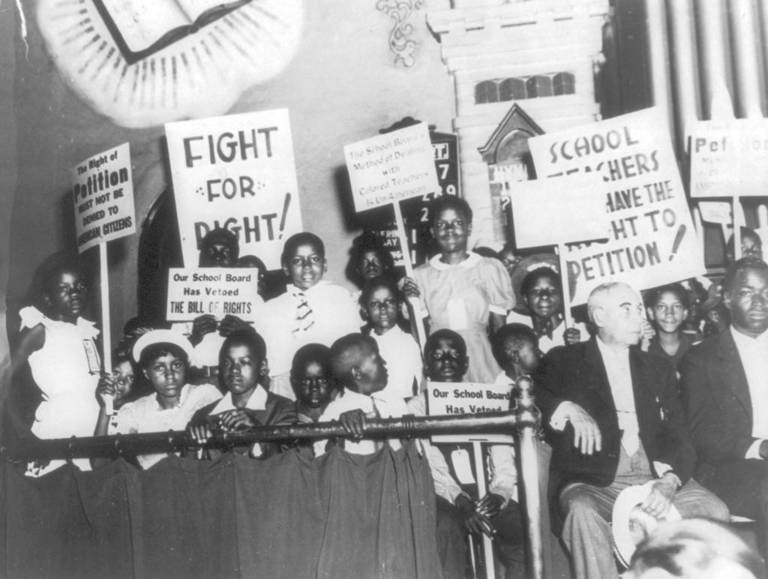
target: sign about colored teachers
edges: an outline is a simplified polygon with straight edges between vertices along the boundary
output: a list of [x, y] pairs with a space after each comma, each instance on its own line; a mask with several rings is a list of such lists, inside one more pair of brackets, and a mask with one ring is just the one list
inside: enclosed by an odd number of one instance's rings
[[254, 255], [262, 259], [269, 269], [280, 268], [280, 255], [285, 238], [302, 230], [293, 147], [288, 110], [275, 110], [168, 123], [165, 127], [184, 263], [186, 267], [196, 267], [199, 262], [199, 242], [211, 230], [218, 227], [228, 229], [238, 236], [240, 255]]
[[[427, 401], [428, 415], [433, 416], [454, 415], [452, 416], [474, 415], [492, 412], [507, 412], [511, 410], [512, 390], [511, 385], [505, 385], [474, 383], [455, 383], [429, 382], [427, 389]], [[514, 439], [512, 435], [497, 433], [454, 434], [432, 436], [432, 441], [436, 443], [447, 442], [459, 442], [478, 441], [502, 443], [512, 443]]]
[[406, 199], [423, 196], [441, 191], [435, 168], [435, 152], [431, 143], [428, 129], [426, 123], [419, 123], [414, 125], [344, 146], [344, 152], [352, 189], [355, 211], [360, 212]]
[[661, 113], [655, 108], [641, 111], [565, 131], [530, 138], [529, 145], [539, 178], [555, 177], [562, 180], [579, 173], [594, 173], [604, 200], [610, 223], [606, 241], [582, 243], [568, 246], [566, 261], [572, 306], [585, 303], [591, 290], [601, 283], [617, 280], [623, 281], [640, 290], [678, 281], [705, 273], [703, 257], [680, 178], [666, 123]]
[[194, 269], [170, 268], [168, 278], [167, 321], [190, 321], [204, 314], [209, 314], [220, 319], [230, 314], [247, 321], [254, 321], [263, 300], [258, 294], [258, 282], [259, 270], [255, 268], [202, 268]]
[[760, 119], [743, 119], [724, 121], [706, 121], [695, 123], [691, 132], [690, 156], [691, 166], [691, 198], [700, 198], [746, 196], [765, 196], [768, 189], [768, 120]]
[[93, 246], [135, 233], [134, 196], [129, 145], [125, 143], [119, 146], [84, 160], [72, 169], [73, 197], [77, 244], [80, 253]]

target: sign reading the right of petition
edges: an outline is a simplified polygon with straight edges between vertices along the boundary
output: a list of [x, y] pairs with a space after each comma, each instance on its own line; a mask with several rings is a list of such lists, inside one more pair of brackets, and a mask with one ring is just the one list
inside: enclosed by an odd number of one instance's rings
[[703, 274], [705, 270], [701, 247], [695, 231], [673, 151], [665, 118], [658, 109], [647, 109], [560, 132], [530, 138], [529, 144], [538, 177], [564, 179], [579, 173], [594, 173], [598, 177], [595, 181], [603, 195], [610, 222], [608, 241], [568, 246], [566, 261], [572, 305], [585, 304], [590, 291], [599, 284], [614, 280], [623, 281], [640, 290], [678, 281]]

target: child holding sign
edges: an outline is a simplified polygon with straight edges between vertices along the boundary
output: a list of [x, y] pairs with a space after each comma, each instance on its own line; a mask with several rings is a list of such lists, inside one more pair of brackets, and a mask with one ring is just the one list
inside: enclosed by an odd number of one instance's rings
[[492, 382], [500, 370], [492, 354], [488, 334], [504, 324], [507, 313], [516, 303], [509, 275], [499, 260], [483, 257], [468, 250], [468, 242], [472, 229], [472, 211], [465, 200], [452, 196], [436, 198], [431, 231], [441, 252], [414, 271], [415, 281], [407, 279], [403, 285], [407, 296], [422, 295], [429, 313], [431, 330], [448, 328], [461, 334], [469, 350], [469, 368], [466, 380], [473, 382]]
[[345, 288], [323, 279], [327, 266], [324, 243], [317, 235], [307, 232], [292, 235], [286, 242], [281, 257], [283, 271], [290, 281], [285, 293], [267, 302], [264, 309], [264, 319], [258, 325], [269, 347], [269, 368], [272, 381], [270, 390], [291, 399], [295, 399], [289, 376], [293, 356], [300, 346], [314, 342], [330, 346], [333, 341], [348, 333], [360, 331], [360, 318], [349, 293]]
[[422, 380], [422, 361], [419, 347], [413, 336], [401, 329], [398, 325], [399, 312], [402, 304], [396, 282], [391, 278], [380, 276], [367, 282], [362, 291], [360, 303], [362, 317], [368, 322], [367, 333], [376, 340], [382, 357], [388, 363], [389, 379], [386, 389], [388, 394], [396, 395], [406, 399], [418, 394]]
[[[95, 341], [98, 332], [93, 323], [83, 318], [88, 300], [88, 288], [76, 257], [62, 254], [53, 254], [41, 265], [36, 274], [32, 289], [32, 304], [20, 310], [21, 332], [18, 346], [13, 355], [14, 370], [19, 370], [25, 363], [29, 365], [32, 377], [42, 393], [43, 399], [36, 410], [31, 432], [39, 438], [46, 439], [93, 435], [99, 410], [95, 394], [101, 371], [101, 364]], [[30, 465], [27, 476], [40, 476], [64, 464], [64, 460], [54, 460], [46, 466]], [[81, 470], [91, 470], [88, 459], [78, 459], [73, 461]]]

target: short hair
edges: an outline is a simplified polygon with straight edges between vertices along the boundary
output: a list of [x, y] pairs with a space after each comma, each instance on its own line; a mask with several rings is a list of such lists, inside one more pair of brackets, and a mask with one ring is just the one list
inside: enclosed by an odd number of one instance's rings
[[682, 304], [685, 309], [690, 308], [690, 301], [689, 294], [681, 284], [677, 283], [673, 283], [658, 287], [648, 291], [645, 297], [645, 305], [650, 308], [653, 308], [659, 301], [664, 293], [672, 293]]
[[640, 544], [632, 557], [630, 569], [637, 575], [651, 569], [662, 569], [674, 577], [697, 578], [723, 576], [717, 571], [735, 565], [751, 573], [757, 578], [764, 578], [765, 564], [761, 557], [754, 552], [735, 534], [724, 526], [716, 522], [699, 518], [692, 518], [678, 521], [662, 523], [649, 537]]
[[436, 331], [428, 337], [424, 348], [425, 358], [429, 356], [430, 353], [436, 349], [440, 340], [451, 340], [455, 342], [458, 348], [465, 358], [467, 355], [467, 347], [464, 338], [456, 332], [452, 330], [443, 328]]
[[60, 251], [50, 255], [39, 265], [34, 274], [28, 293], [28, 303], [37, 307], [41, 312], [48, 312], [48, 307], [45, 299], [48, 294], [56, 289], [50, 286], [64, 273], [74, 273], [83, 278], [83, 272], [78, 254], [68, 251]]
[[385, 275], [381, 275], [366, 282], [363, 287], [359, 300], [360, 306], [364, 308], [372, 293], [379, 289], [384, 288], [389, 289], [398, 301], [400, 301], [400, 292], [396, 281], [391, 276]]
[[520, 286], [520, 294], [525, 297], [533, 287], [537, 280], [543, 277], [548, 277], [559, 290], [562, 291], [562, 282], [559, 274], [553, 268], [546, 266], [542, 266], [534, 269], [526, 274]]
[[266, 360], [267, 354], [267, 350], [265, 342], [262, 336], [254, 329], [250, 327], [244, 327], [233, 331], [226, 337], [219, 351], [219, 368], [223, 364], [227, 349], [235, 345], [239, 345], [246, 346], [251, 352], [253, 357], [257, 360], [259, 364]]
[[242, 268], [257, 268], [262, 275], [267, 272], [267, 268], [264, 262], [259, 257], [252, 255], [243, 255], [237, 260], [236, 266]]
[[[308, 365], [313, 362], [319, 364], [323, 370], [329, 377], [333, 377], [333, 371], [331, 363], [331, 349], [323, 344], [315, 343], [311, 343], [303, 346], [297, 350], [293, 358], [290, 373], [292, 387], [294, 382], [305, 370]], [[294, 386], [294, 391], [297, 395], [296, 389]]]
[[352, 370], [357, 367], [362, 361], [363, 348], [370, 347], [373, 351], [378, 352], [378, 346], [376, 342], [372, 337], [357, 333], [350, 333], [336, 340], [330, 348], [330, 358], [332, 371], [335, 378], [341, 385], [350, 387], [354, 386], [354, 380], [352, 374]]
[[600, 307], [597, 303], [598, 299], [604, 295], [609, 293], [613, 290], [620, 286], [631, 287], [624, 282], [616, 281], [612, 281], [603, 283], [597, 286], [590, 292], [587, 304], [589, 320], [594, 324], [594, 311]]
[[233, 251], [233, 260], [237, 260], [239, 253], [239, 244], [237, 235], [233, 232], [226, 228], [216, 227], [208, 232], [201, 240], [199, 246], [199, 251], [202, 253], [209, 247], [216, 243], [224, 244], [230, 247]]
[[312, 245], [322, 258], [325, 258], [325, 247], [323, 241], [315, 234], [308, 232], [300, 232], [289, 237], [285, 242], [281, 256], [281, 262], [282, 266], [286, 267], [299, 246], [304, 245]]
[[188, 369], [189, 365], [189, 358], [186, 352], [179, 346], [175, 344], [167, 342], [158, 342], [146, 346], [141, 352], [138, 363], [140, 368], [147, 370], [152, 363], [162, 356], [171, 355], [181, 360]]
[[463, 215], [468, 225], [472, 223], [473, 213], [471, 208], [467, 201], [454, 195], [442, 195], [435, 198], [432, 204], [432, 225], [434, 226], [443, 211], [447, 209], [452, 209]]
[[517, 323], [512, 323], [503, 325], [493, 336], [491, 342], [492, 352], [497, 362], [501, 365], [504, 358], [504, 344], [509, 339], [527, 340], [538, 350], [538, 337], [532, 328], [523, 324]]
[[768, 277], [768, 265], [762, 260], [752, 256], [739, 259], [733, 263], [727, 268], [723, 281], [723, 292], [729, 292], [732, 290], [737, 277], [743, 272], [749, 270], [755, 270], [761, 272]]
[[359, 287], [363, 282], [363, 278], [357, 269], [364, 254], [370, 252], [375, 252], [380, 259], [382, 263], [384, 273], [392, 272], [395, 268], [394, 261], [390, 252], [385, 248], [377, 235], [372, 232], [364, 232], [353, 240], [352, 246], [349, 251], [349, 259], [345, 271], [347, 278]]

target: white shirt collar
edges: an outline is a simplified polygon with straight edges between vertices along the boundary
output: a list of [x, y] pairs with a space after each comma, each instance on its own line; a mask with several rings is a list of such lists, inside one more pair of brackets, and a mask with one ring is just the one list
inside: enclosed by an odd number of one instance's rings
[[629, 360], [629, 346], [613, 347], [608, 345], [598, 335], [596, 338], [597, 345], [604, 362], [607, 360], [611, 360], [617, 363], [622, 363]]
[[438, 254], [432, 257], [429, 261], [430, 265], [439, 270], [446, 270], [454, 268], [470, 268], [475, 266], [481, 259], [480, 255], [470, 251], [467, 258], [458, 264], [448, 264], [441, 261], [441, 254]]
[[768, 329], [758, 336], [754, 338], [743, 333], [736, 329], [732, 324], [729, 330], [738, 348], [753, 348], [758, 345], [763, 346], [768, 345]]
[[[249, 398], [246, 403], [245, 408], [251, 410], [264, 410], [267, 398], [267, 392], [262, 386], [258, 385]], [[229, 411], [236, 409], [232, 399], [232, 394], [228, 391], [221, 399], [211, 412], [211, 415], [214, 415]]]

